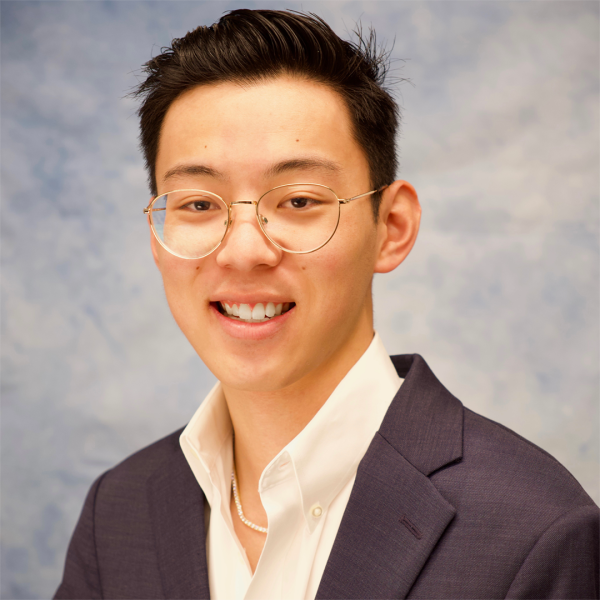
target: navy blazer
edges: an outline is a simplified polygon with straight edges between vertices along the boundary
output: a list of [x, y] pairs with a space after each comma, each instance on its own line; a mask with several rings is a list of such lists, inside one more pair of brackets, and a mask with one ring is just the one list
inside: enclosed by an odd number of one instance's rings
[[[419, 354], [391, 357], [401, 377], [405, 379], [358, 469], [356, 480], [317, 593], [317, 599], [386, 599], [599, 598], [599, 509], [572, 476], [550, 455], [506, 428], [468, 410], [443, 387]], [[135, 454], [101, 476], [91, 488], [69, 547], [63, 580], [54, 598], [202, 599], [210, 598], [205, 543], [204, 503], [205, 498], [180, 449], [178, 431]]]

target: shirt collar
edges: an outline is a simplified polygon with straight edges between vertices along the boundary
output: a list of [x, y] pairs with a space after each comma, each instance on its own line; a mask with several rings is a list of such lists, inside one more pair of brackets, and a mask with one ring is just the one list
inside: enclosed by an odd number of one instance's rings
[[223, 495], [224, 486], [229, 484], [229, 476], [233, 464], [232, 437], [232, 424], [220, 382], [217, 382], [206, 397], [180, 436], [180, 444], [183, 452], [212, 509], [214, 491], [214, 487], [220, 490], [222, 497], [230, 497]]
[[[270, 486], [264, 482], [281, 465], [291, 459], [301, 493], [304, 518], [311, 533], [320, 520], [311, 511], [318, 505], [324, 513], [333, 499], [355, 474], [358, 465], [380, 425], [391, 402], [402, 382], [376, 332], [370, 346], [338, 385], [329, 398], [309, 423], [268, 465], [261, 476], [258, 489], [261, 493]], [[230, 485], [229, 475], [232, 467], [232, 451], [231, 447], [232, 427], [221, 385], [217, 382], [182, 433], [180, 440], [182, 449], [211, 506], [216, 486], [222, 498], [228, 498], [226, 491]]]
[[[287, 453], [292, 460], [302, 495], [304, 517], [311, 533], [318, 523], [320, 518], [313, 516], [313, 508], [319, 506], [324, 514], [330, 503], [354, 475], [402, 382], [385, 349], [379, 336], [376, 332], [370, 346], [338, 385], [327, 401], [300, 434], [285, 447], [280, 454]], [[265, 470], [264, 475], [272, 464], [279, 461], [279, 454]]]

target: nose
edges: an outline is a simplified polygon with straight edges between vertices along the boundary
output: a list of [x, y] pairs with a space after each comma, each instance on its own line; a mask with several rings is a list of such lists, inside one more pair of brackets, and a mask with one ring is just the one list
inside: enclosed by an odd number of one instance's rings
[[254, 203], [232, 203], [231, 217], [232, 221], [221, 245], [217, 251], [216, 261], [219, 266], [231, 268], [242, 271], [251, 271], [257, 268], [275, 267], [282, 259], [283, 251], [269, 241], [260, 228], [256, 216], [256, 209]]

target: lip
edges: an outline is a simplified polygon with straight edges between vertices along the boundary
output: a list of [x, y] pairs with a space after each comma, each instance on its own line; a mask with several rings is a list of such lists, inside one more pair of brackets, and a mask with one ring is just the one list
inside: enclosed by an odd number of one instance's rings
[[255, 341], [266, 339], [275, 335], [285, 326], [291, 315], [295, 312], [296, 306], [294, 306], [281, 315], [273, 317], [267, 321], [259, 323], [248, 323], [231, 319], [221, 314], [216, 307], [214, 302], [210, 302], [211, 313], [225, 333], [230, 336], [237, 339]]
[[252, 306], [256, 305], [258, 303], [262, 303], [266, 305], [267, 303], [271, 302], [277, 305], [278, 303], [293, 302], [289, 297], [276, 296], [271, 294], [265, 293], [267, 294], [242, 294], [228, 295], [224, 294], [210, 298], [209, 302], [213, 303], [224, 302], [228, 303], [230, 306], [234, 304], [248, 304]]

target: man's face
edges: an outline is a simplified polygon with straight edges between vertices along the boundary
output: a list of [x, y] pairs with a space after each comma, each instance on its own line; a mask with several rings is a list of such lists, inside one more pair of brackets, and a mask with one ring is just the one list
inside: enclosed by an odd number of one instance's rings
[[[186, 260], [171, 255], [153, 239], [153, 251], [164, 281], [167, 299], [177, 323], [206, 365], [225, 386], [248, 391], [274, 391], [301, 385], [354, 355], [349, 365], [367, 348], [372, 336], [371, 281], [381, 242], [381, 228], [374, 224], [370, 196], [342, 206], [339, 228], [329, 243], [314, 253], [299, 255], [284, 252], [271, 243], [260, 230], [253, 205], [239, 205], [232, 207], [232, 223], [220, 248], [202, 259]], [[342, 199], [370, 191], [368, 162], [353, 137], [349, 114], [340, 96], [325, 86], [313, 82], [283, 77], [256, 84], [227, 83], [197, 87], [178, 98], [169, 108], [161, 132], [156, 169], [158, 194], [180, 189], [199, 189], [214, 192], [228, 202], [256, 200], [272, 187], [290, 183], [315, 183], [329, 186]], [[247, 323], [227, 317], [220, 304], [270, 304], [292, 307], [287, 312], [262, 323]]]

